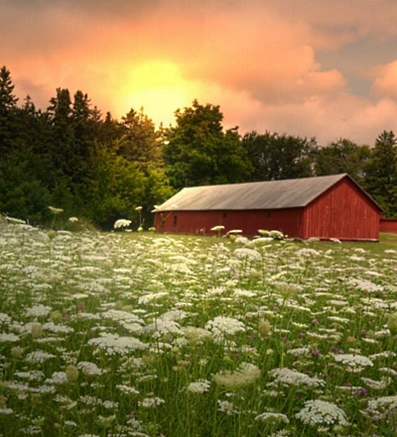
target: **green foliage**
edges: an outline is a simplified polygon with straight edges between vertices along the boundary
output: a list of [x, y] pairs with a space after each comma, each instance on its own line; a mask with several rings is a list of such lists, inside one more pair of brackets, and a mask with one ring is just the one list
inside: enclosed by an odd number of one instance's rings
[[[241, 138], [237, 128], [224, 130], [222, 113], [219, 107], [211, 104], [201, 105], [196, 99], [190, 107], [176, 110], [176, 125], [166, 129], [160, 126], [157, 130], [152, 120], [142, 111], [131, 110], [118, 122], [108, 112], [103, 120], [100, 110], [92, 106], [88, 95], [79, 90], [72, 95], [68, 88], [57, 88], [46, 111], [38, 110], [28, 95], [19, 108], [9, 70], [3, 66], [0, 70], [0, 212], [34, 222], [46, 223], [50, 219], [47, 205], [56, 205], [64, 210], [66, 218], [72, 216], [88, 220], [107, 229], [119, 218], [131, 219], [134, 226], [144, 220], [147, 228], [152, 222], [151, 212], [155, 204], [160, 204], [182, 187], [191, 186], [282, 179], [346, 172], [367, 189], [384, 209], [385, 216], [397, 216], [397, 163], [396, 140], [393, 132], [383, 132], [376, 141], [375, 147], [358, 146], [347, 139], [341, 139], [324, 148], [318, 148], [315, 140], [274, 133], [248, 133]], [[142, 206], [139, 216], [135, 210], [136, 206]]]
[[336, 174], [347, 173], [356, 181], [361, 184], [363, 183], [366, 173], [366, 167], [371, 155], [371, 151], [369, 147], [365, 145], [360, 146], [347, 139], [339, 139], [338, 141], [330, 143], [327, 147], [318, 148], [315, 155], [314, 164], [315, 174], [319, 176]]
[[397, 139], [392, 131], [384, 131], [377, 138], [369, 160], [366, 167], [366, 176], [364, 182], [364, 186], [375, 199], [384, 209], [384, 214], [389, 217], [397, 217]]
[[161, 167], [163, 164], [161, 151], [160, 134], [155, 128], [154, 122], [144, 113], [142, 108], [138, 114], [135, 110], [131, 109], [127, 115], [122, 118], [122, 122], [120, 128], [121, 138], [118, 153], [130, 162], [135, 162], [138, 167], [146, 173], [148, 173], [150, 168]]
[[8, 111], [16, 107], [18, 100], [14, 94], [13, 95], [14, 86], [12, 82], [10, 71], [4, 66], [0, 70], [0, 115], [2, 115]]
[[182, 112], [179, 108], [176, 112], [176, 126], [169, 129], [164, 146], [164, 159], [171, 185], [176, 189], [191, 186], [227, 183], [242, 182], [248, 177], [250, 167], [244, 150], [241, 146], [237, 129], [223, 131], [222, 123], [223, 117], [219, 107], [208, 104], [204, 106], [199, 104], [196, 99], [190, 108], [185, 108]]
[[97, 143], [92, 147], [89, 163], [90, 172], [88, 176], [89, 183], [88, 186], [87, 198], [89, 207], [84, 215], [89, 218], [95, 223], [106, 228], [110, 228], [119, 217], [130, 218], [134, 213], [135, 208], [143, 202], [145, 191], [145, 177], [141, 170], [134, 164], [124, 159], [117, 154], [118, 145], [111, 147]]
[[48, 210], [48, 203], [50, 200], [50, 192], [35, 175], [31, 167], [31, 161], [25, 156], [13, 155], [4, 158], [0, 165], [0, 191], [2, 194], [0, 197], [0, 213], [24, 220], [34, 224], [44, 221], [49, 217]]
[[242, 140], [242, 144], [246, 152], [252, 166], [251, 181], [275, 180], [308, 177], [313, 176], [312, 171], [312, 157], [316, 149], [316, 144], [315, 139], [307, 140], [306, 138], [296, 137], [284, 134], [280, 135], [276, 133], [267, 132], [261, 136], [254, 131], [245, 135]]
[[28, 95], [22, 107], [18, 108], [9, 71], [4, 66], [0, 71], [0, 150], [2, 154], [0, 165], [0, 186], [3, 194], [0, 200], [0, 212], [35, 222], [48, 223], [51, 219], [47, 206], [54, 205], [64, 210], [64, 219], [58, 221], [57, 225], [68, 226], [67, 217], [74, 216], [81, 220], [88, 219], [94, 223], [109, 228], [114, 221], [122, 216], [133, 218], [137, 215], [135, 208], [143, 204], [145, 214], [152, 210], [155, 202], [161, 204], [171, 193], [162, 158], [160, 131], [156, 131], [154, 124], [142, 111], [138, 113], [132, 110], [118, 123], [109, 112], [102, 121], [100, 110], [92, 106], [88, 95], [79, 90], [72, 97], [68, 88], [57, 88], [55, 97], [51, 97], [49, 106], [46, 112], [37, 111]]

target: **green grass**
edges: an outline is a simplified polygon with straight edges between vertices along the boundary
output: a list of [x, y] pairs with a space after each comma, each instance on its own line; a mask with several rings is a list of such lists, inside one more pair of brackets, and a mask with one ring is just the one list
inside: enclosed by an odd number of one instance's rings
[[396, 341], [397, 327], [397, 288], [395, 284], [397, 261], [397, 236], [382, 233], [380, 243], [349, 243], [270, 241], [188, 236], [168, 236], [145, 233], [45, 232], [30, 227], [0, 222], [0, 371], [0, 436], [40, 435], [45, 436], [255, 437], [260, 436], [395, 436], [397, 397]]

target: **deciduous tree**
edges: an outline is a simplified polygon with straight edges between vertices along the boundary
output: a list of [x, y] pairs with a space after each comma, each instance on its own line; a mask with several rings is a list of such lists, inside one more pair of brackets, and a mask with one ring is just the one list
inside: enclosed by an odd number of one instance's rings
[[254, 131], [245, 135], [242, 140], [242, 144], [246, 151], [252, 167], [251, 181], [271, 180], [275, 180], [306, 177], [312, 176], [312, 156], [317, 146], [315, 139], [309, 139], [289, 135], [266, 132], [265, 134], [259, 134]]
[[175, 112], [176, 120], [176, 126], [169, 129], [166, 135], [166, 140], [164, 146], [164, 158], [171, 184], [176, 189], [180, 189], [186, 186], [192, 186], [212, 184], [241, 182], [246, 180], [249, 174], [249, 164], [244, 150], [241, 145], [237, 129], [232, 129], [225, 132], [222, 125], [223, 117], [219, 107], [210, 104], [200, 105], [196, 99], [192, 106]]
[[327, 147], [318, 148], [314, 160], [314, 168], [315, 174], [319, 176], [324, 175], [347, 173], [360, 184], [364, 182], [366, 167], [371, 154], [369, 146], [365, 145], [360, 146], [345, 138], [331, 143]]

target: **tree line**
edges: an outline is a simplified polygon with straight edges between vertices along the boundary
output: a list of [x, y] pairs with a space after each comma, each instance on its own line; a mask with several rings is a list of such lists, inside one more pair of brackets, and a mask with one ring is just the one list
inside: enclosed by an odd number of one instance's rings
[[397, 139], [392, 131], [383, 131], [372, 145], [359, 145], [345, 138], [320, 146], [314, 138], [303, 138], [286, 134], [249, 132], [241, 135], [237, 127], [224, 130], [222, 113], [219, 106], [210, 104], [202, 105], [195, 100], [190, 107], [175, 110], [175, 125], [157, 127], [141, 108], [138, 112], [132, 109], [118, 121], [110, 113], [102, 114], [85, 93], [78, 91], [72, 95], [68, 89], [58, 88], [46, 110], [37, 109], [28, 95], [21, 104], [15, 94], [10, 71], [4, 66], [0, 71], [0, 213], [37, 224], [50, 222], [53, 216], [52, 206], [63, 210], [63, 217], [81, 217], [100, 227], [109, 228], [118, 218], [125, 218], [148, 228], [151, 224], [151, 209], [185, 186], [262, 181], [348, 173], [383, 207], [385, 216], [397, 217]]

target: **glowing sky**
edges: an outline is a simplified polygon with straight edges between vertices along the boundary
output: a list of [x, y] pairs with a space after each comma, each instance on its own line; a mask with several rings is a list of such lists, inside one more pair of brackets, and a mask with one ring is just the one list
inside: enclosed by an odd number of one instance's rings
[[201, 103], [219, 105], [224, 115], [224, 128], [238, 126], [241, 134], [255, 129], [259, 134], [268, 131], [316, 138], [323, 145], [342, 137], [371, 145], [383, 130], [397, 131], [397, 0], [75, 0], [0, 0], [0, 63], [10, 70], [17, 97], [22, 101], [29, 94], [38, 108], [45, 109], [59, 87], [88, 94], [93, 105], [119, 119], [132, 108], [138, 110], [143, 106], [146, 114], [157, 123], [174, 123], [174, 110], [188, 106], [196, 99]]

